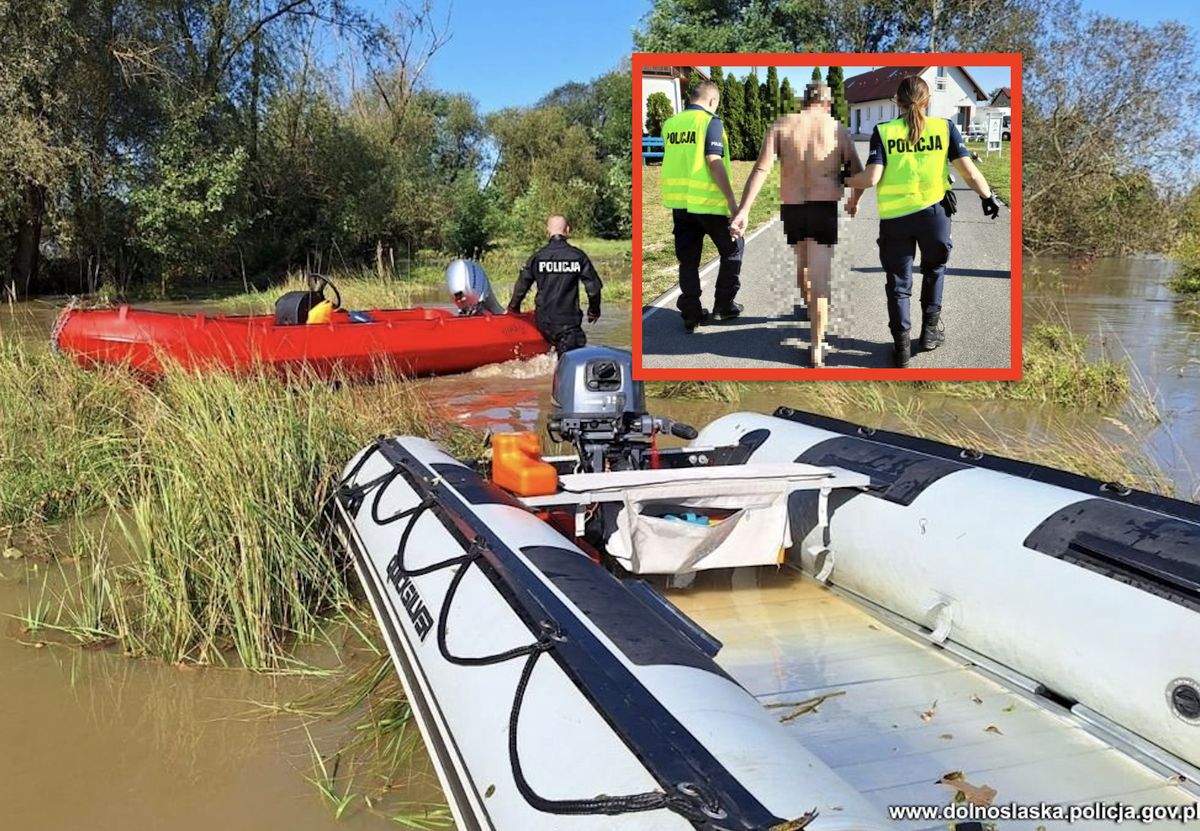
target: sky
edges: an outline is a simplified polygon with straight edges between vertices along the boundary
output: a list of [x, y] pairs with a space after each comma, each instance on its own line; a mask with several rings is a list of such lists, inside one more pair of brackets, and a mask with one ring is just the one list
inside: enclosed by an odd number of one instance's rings
[[[509, 106], [529, 106], [556, 87], [569, 81], [587, 81], [615, 67], [632, 51], [632, 33], [652, 5], [651, 0], [601, 0], [589, 3], [559, 0], [432, 0], [436, 12], [443, 20], [448, 13], [452, 40], [432, 59], [426, 80], [441, 89], [469, 91], [485, 113]], [[1127, 0], [1081, 0], [1084, 9], [1151, 24], [1167, 19], [1189, 20], [1194, 17], [1194, 0], [1158, 0], [1153, 3], [1131, 3]], [[981, 68], [976, 78], [985, 91], [1007, 84], [1006, 69]], [[395, 0], [359, 0], [364, 7], [387, 20]], [[811, 67], [800, 80], [809, 80]]]

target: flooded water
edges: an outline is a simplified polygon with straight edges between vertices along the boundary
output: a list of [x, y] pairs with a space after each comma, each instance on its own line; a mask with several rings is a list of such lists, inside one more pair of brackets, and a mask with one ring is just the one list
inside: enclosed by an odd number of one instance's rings
[[1068, 262], [1044, 259], [1033, 263], [1042, 268], [1059, 269], [1062, 280], [1035, 281], [1035, 290], [1026, 292], [1026, 327], [1039, 321], [1064, 322], [1071, 330], [1089, 337], [1094, 347], [1114, 359], [1128, 360], [1135, 388], [1145, 391], [1154, 401], [1162, 423], [1144, 423], [1139, 440], [1144, 451], [1175, 481], [1178, 494], [1200, 499], [1200, 303], [1181, 303], [1166, 285], [1171, 275], [1171, 262], [1154, 258], [1096, 260], [1083, 272], [1075, 271]]
[[[307, 737], [296, 718], [270, 717], [256, 704], [292, 701], [319, 682], [297, 678], [274, 678], [236, 670], [181, 668], [150, 660], [135, 660], [109, 652], [39, 644], [12, 618], [37, 600], [42, 577], [28, 561], [0, 560], [0, 761], [1, 828], [25, 831], [173, 828], [182, 831], [210, 831], [215, 828], [282, 828], [309, 831], [339, 827], [363, 831], [396, 827], [389, 819], [363, 810], [361, 804], [336, 824], [330, 807], [306, 778], [313, 775], [314, 765]], [[424, 759], [416, 759], [411, 800], [440, 801], [440, 794]], [[314, 740], [327, 753], [346, 737], [332, 726], [317, 726]]]
[[[298, 679], [273, 679], [238, 671], [183, 669], [106, 653], [28, 644], [17, 620], [0, 616], [0, 802], [4, 807], [3, 827], [21, 829], [174, 827], [183, 831], [225, 827], [310, 829], [398, 827], [382, 816], [356, 809], [340, 821], [306, 778], [314, 771], [307, 741], [294, 719], [263, 719], [251, 702], [288, 700], [311, 684]], [[1154, 259], [1096, 261], [1081, 275], [1066, 263], [1044, 260], [1029, 264], [1041, 273], [1060, 268], [1062, 279], [1027, 280], [1026, 326], [1042, 321], [1065, 322], [1074, 330], [1091, 337], [1096, 350], [1129, 361], [1137, 386], [1145, 386], [1161, 415], [1161, 422], [1141, 420], [1134, 442], [1171, 476], [1180, 495], [1200, 495], [1195, 468], [1200, 464], [1200, 313], [1174, 299], [1166, 287], [1169, 265]], [[545, 356], [533, 361], [485, 367], [465, 375], [420, 381], [430, 398], [460, 421], [477, 427], [541, 430], [548, 405], [553, 358]], [[1011, 431], [1040, 429], [1044, 413], [1021, 403], [947, 401], [940, 415]], [[659, 412], [698, 425], [734, 409], [768, 411], [785, 402], [778, 392], [750, 386], [739, 403], [679, 401], [655, 402]], [[0, 615], [20, 614], [37, 594], [40, 579], [27, 561], [0, 560]], [[56, 312], [55, 304], [38, 302], [0, 311], [0, 334], [45, 343]], [[603, 320], [587, 330], [592, 342], [627, 346], [630, 339], [630, 309], [610, 306]], [[426, 766], [419, 760], [405, 798], [437, 799]], [[1103, 428], [1103, 415], [1073, 414], [1072, 418]], [[879, 420], [864, 412], [860, 420]]]

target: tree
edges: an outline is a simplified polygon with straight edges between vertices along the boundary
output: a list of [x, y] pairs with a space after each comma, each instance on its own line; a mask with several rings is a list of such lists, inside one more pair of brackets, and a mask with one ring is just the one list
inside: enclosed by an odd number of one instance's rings
[[638, 51], [663, 52], [899, 52], [931, 49], [931, 36], [937, 51], [1010, 51], [1028, 54], [1040, 27], [1061, 19], [1073, 0], [994, 0], [989, 4], [971, 0], [939, 0], [935, 3], [910, 3], [899, 0], [841, 0], [837, 3], [751, 0], [657, 0], [633, 36]]
[[722, 115], [724, 109], [725, 81], [722, 67], [718, 66], [710, 67], [710, 80], [717, 86], [721, 99], [718, 109], [718, 115]]
[[745, 134], [744, 86], [731, 74], [725, 80], [725, 94], [722, 100], [721, 108], [723, 112], [722, 118], [728, 137], [729, 149], [731, 157], [737, 159], [744, 158]]
[[821, 82], [822, 78], [819, 66], [814, 68], [810, 79], [814, 82]]
[[654, 92], [647, 98], [646, 109], [646, 132], [652, 136], [661, 136], [663, 124], [674, 114], [673, 108], [670, 100], [666, 94], [661, 92]]
[[794, 93], [789, 79], [784, 78], [780, 87], [780, 104], [782, 113], [791, 113], [796, 112], [796, 106], [794, 98]]
[[839, 66], [832, 66], [827, 69], [826, 82], [830, 88], [832, 96], [831, 115], [845, 126], [849, 126], [849, 107], [845, 92], [844, 77], [844, 69]]
[[769, 123], [774, 121], [782, 112], [781, 101], [781, 94], [777, 67], [771, 66], [767, 70], [765, 112], [764, 122]]
[[609, 183], [609, 171], [597, 155], [589, 133], [582, 125], [569, 123], [566, 112], [560, 107], [512, 108], [492, 114], [485, 122], [499, 148], [492, 184], [496, 187], [500, 204], [510, 207], [510, 231], [522, 239], [533, 239], [539, 223], [544, 227], [546, 216], [553, 212], [568, 215], [577, 233], [591, 232], [604, 189]]
[[687, 88], [685, 95], [689, 100], [693, 92], [704, 79], [696, 67], [692, 67], [689, 76]]
[[169, 284], [186, 276], [211, 278], [243, 226], [244, 214], [239, 203], [245, 196], [246, 149], [234, 143], [222, 144], [205, 132], [205, 119], [210, 103], [199, 99], [180, 113], [156, 147], [154, 163], [148, 171], [147, 180], [130, 192], [130, 201], [135, 210], [135, 240], [160, 264], [163, 293]]
[[481, 188], [473, 175], [462, 176], [456, 186], [454, 209], [447, 228], [444, 246], [447, 252], [466, 258], [477, 259], [493, 247], [492, 241], [499, 222], [498, 212], [489, 193]]
[[756, 156], [763, 137], [765, 127], [763, 119], [758, 78], [755, 74], [749, 74], [745, 80], [744, 85], [744, 107], [745, 117], [743, 121], [743, 158], [748, 159]]
[[[1127, 206], [1138, 203], [1144, 216], [1156, 217], [1144, 209], [1147, 193], [1182, 184], [1169, 178], [1172, 171], [1182, 171], [1172, 158], [1179, 146], [1194, 146], [1200, 137], [1194, 119], [1178, 117], [1200, 107], [1200, 75], [1194, 38], [1187, 26], [1175, 22], [1149, 26], [1095, 14], [1079, 14], [1046, 31], [1026, 69], [1022, 128], [1024, 132], [1023, 229], [1025, 244], [1035, 250], [1106, 253], [1122, 249], [1153, 250], [1171, 242], [1159, 217], [1133, 228]], [[1162, 134], [1171, 134], [1171, 142], [1146, 142], [1146, 136]], [[1139, 175], [1154, 172], [1154, 181]]]
[[741, 52], [750, 51], [773, 52], [801, 51], [820, 52], [826, 47], [823, 4], [804, 2], [777, 3], [760, 0], [657, 0], [644, 20], [643, 27], [633, 33], [637, 51], [662, 52]]

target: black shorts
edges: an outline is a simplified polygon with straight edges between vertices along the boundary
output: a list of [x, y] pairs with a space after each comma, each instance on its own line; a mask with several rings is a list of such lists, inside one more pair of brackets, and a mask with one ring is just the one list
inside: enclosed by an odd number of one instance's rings
[[788, 244], [794, 245], [806, 240], [812, 240], [820, 244], [833, 245], [837, 243], [837, 215], [838, 201], [816, 201], [797, 204], [781, 204], [781, 213]]

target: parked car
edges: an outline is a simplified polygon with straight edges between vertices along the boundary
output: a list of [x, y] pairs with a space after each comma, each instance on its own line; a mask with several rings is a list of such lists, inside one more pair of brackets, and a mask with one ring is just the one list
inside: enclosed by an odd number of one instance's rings
[[1011, 115], [1006, 115], [1003, 117], [1002, 130], [1002, 141], [1011, 141]]

